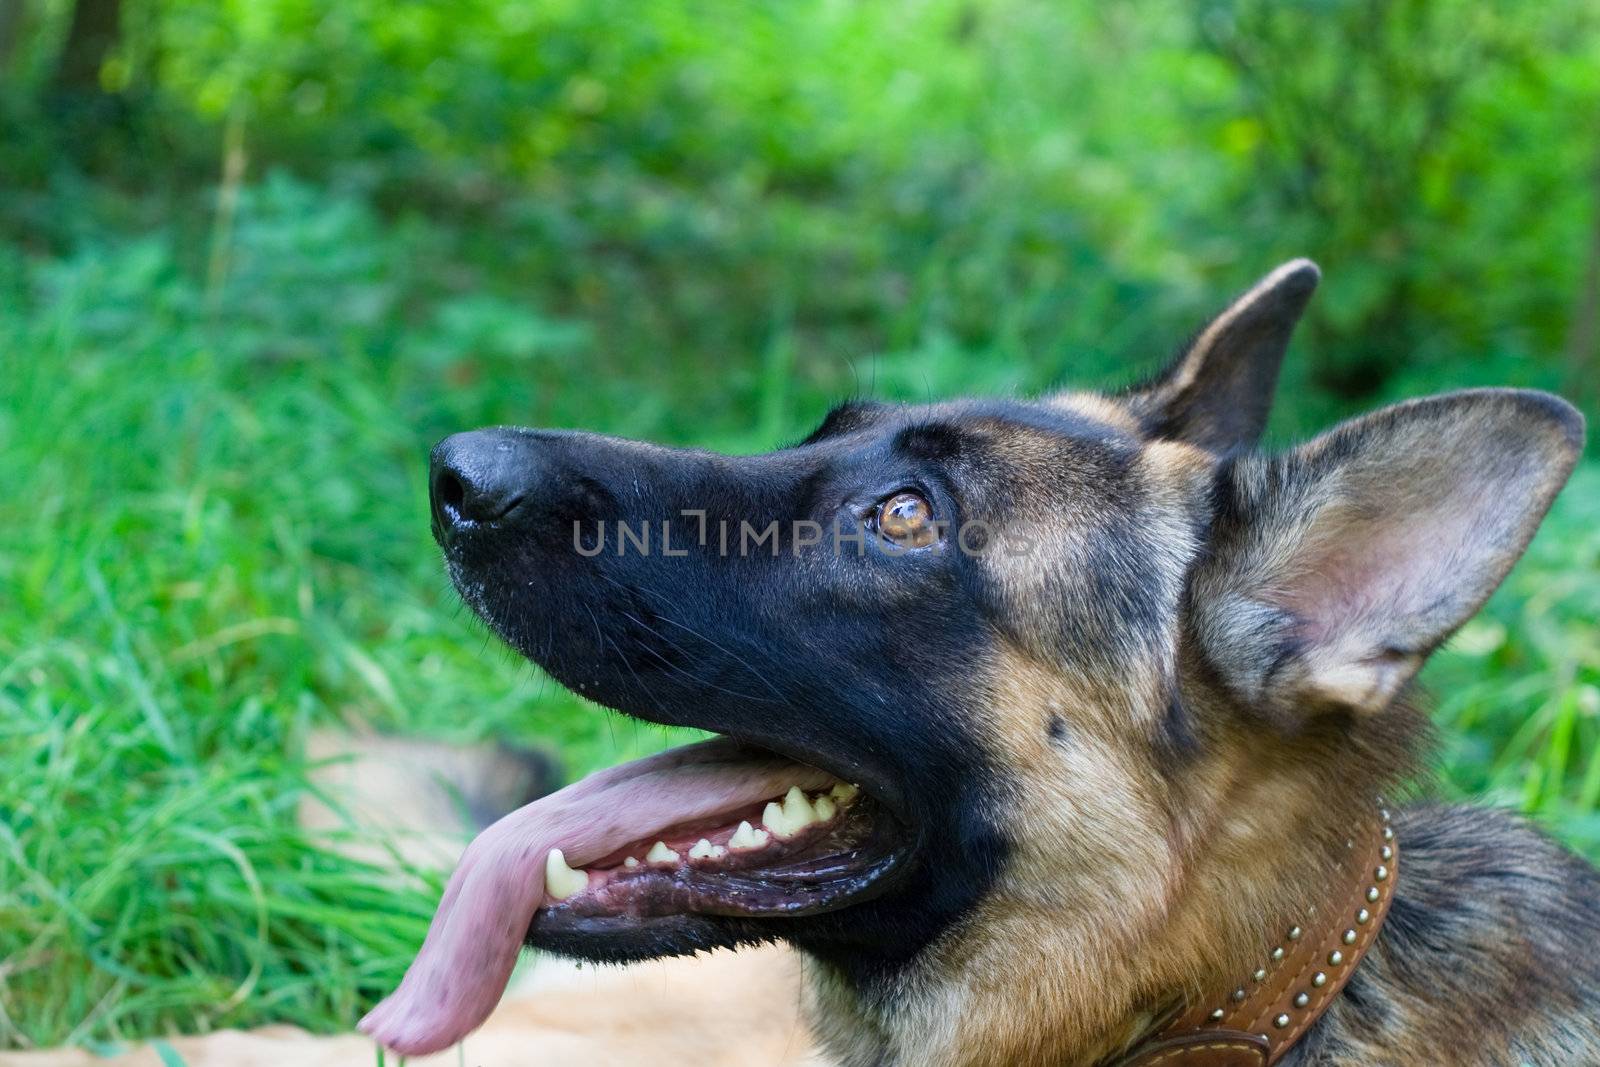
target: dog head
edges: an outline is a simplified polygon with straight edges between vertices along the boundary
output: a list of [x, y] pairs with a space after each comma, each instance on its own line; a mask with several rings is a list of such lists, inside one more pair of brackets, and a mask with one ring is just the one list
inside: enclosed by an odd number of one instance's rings
[[1554, 396], [1506, 389], [1458, 392], [1384, 408], [1277, 456], [1256, 453], [1289, 337], [1319, 278], [1315, 266], [1299, 260], [1275, 270], [1206, 326], [1161, 377], [1129, 391], [907, 406], [860, 401], [838, 406], [803, 442], [765, 455], [729, 456], [567, 431], [488, 429], [449, 437], [432, 454], [433, 526], [460, 594], [508, 643], [583, 697], [643, 720], [711, 731], [860, 787], [850, 827], [780, 870], [749, 866], [719, 883], [715, 870], [604, 906], [541, 909], [530, 942], [593, 959], [621, 960], [784, 938], [820, 959], [836, 1042], [934, 1049], [958, 1016], [971, 1031], [997, 985], [1033, 968], [1060, 990], [1030, 1025], [1013, 996], [995, 1032], [1100, 1032], [1135, 1005], [1234, 965], [1225, 949], [1204, 960], [1180, 946], [1200, 929], [1215, 945], [1298, 904], [1292, 870], [1343, 831], [1337, 818], [1411, 770], [1421, 725], [1402, 698], [1426, 658], [1483, 603], [1525, 547], [1581, 451], [1582, 418]]

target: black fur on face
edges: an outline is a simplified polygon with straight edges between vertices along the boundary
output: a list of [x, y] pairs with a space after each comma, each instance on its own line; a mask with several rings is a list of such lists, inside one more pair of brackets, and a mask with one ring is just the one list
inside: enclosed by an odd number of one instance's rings
[[[643, 922], [630, 934], [566, 938], [544, 946], [590, 957], [625, 959], [782, 936], [865, 977], [912, 956], [980, 898], [1002, 862], [1006, 837], [995, 816], [1006, 774], [992, 764], [981, 721], [988, 702], [981, 683], [999, 638], [1060, 649], [1096, 642], [1101, 631], [1061, 605], [1020, 610], [1011, 576], [1071, 542], [1105, 544], [1127, 516], [1115, 504], [1141, 445], [1125, 431], [1043, 403], [967, 402], [923, 408], [853, 404], [837, 410], [805, 442], [773, 453], [745, 458], [671, 449], [584, 433], [503, 429], [456, 435], [435, 450], [435, 526], [452, 578], [467, 602], [511, 645], [584, 697], [644, 720], [721, 732], [858, 782], [892, 816], [910, 860], [895, 883], [874, 899], [828, 914], [778, 921], [689, 916]], [[926, 500], [943, 536], [926, 548], [900, 550], [876, 528], [880, 504], [906, 490]], [[1137, 604], [1148, 577], [1131, 561], [1124, 568], [1105, 563], [1085, 578], [1124, 604]], [[1019, 447], [1035, 458], [1028, 472], [1015, 467]], [[1106, 650], [1082, 646], [1074, 653], [1092, 661]]]

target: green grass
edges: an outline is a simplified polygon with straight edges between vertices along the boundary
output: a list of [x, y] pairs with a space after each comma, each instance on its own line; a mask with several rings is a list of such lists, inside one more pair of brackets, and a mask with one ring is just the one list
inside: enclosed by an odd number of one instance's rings
[[[0, 501], [0, 846], [0, 1046], [90, 1041], [279, 1019], [324, 1030], [348, 1025], [397, 979], [426, 926], [437, 886], [384, 874], [322, 852], [294, 827], [306, 771], [294, 755], [310, 726], [344, 720], [465, 738], [495, 734], [553, 743], [576, 770], [661, 743], [656, 732], [619, 724], [544, 685], [465, 616], [443, 578], [426, 528], [423, 471], [427, 446], [444, 426], [463, 425], [481, 413], [448, 409], [452, 394], [422, 354], [389, 352], [372, 310], [394, 297], [370, 290], [367, 261], [318, 258], [326, 246], [352, 237], [342, 206], [284, 220], [268, 235], [242, 237], [241, 250], [319, 265], [323, 319], [298, 290], [269, 307], [238, 308], [271, 288], [208, 295], [179, 270], [162, 242], [138, 242], [28, 269], [23, 310], [0, 316], [0, 452], [22, 477]], [[565, 344], [563, 327], [491, 318], [490, 326]], [[293, 348], [309, 336], [340, 336], [333, 353]], [[252, 313], [275, 324], [270, 335], [251, 331]]]
[[[626, 367], [597, 381], [592, 331], [501, 298], [454, 295], [411, 268], [439, 237], [424, 228], [385, 224], [362, 204], [280, 179], [246, 191], [223, 280], [182, 264], [169, 237], [104, 243], [67, 258], [14, 261], [8, 280], [13, 309], [0, 317], [0, 452], [21, 475], [0, 503], [0, 766], [0, 1047], [95, 1042], [281, 1020], [325, 1030], [346, 1027], [397, 979], [424, 929], [437, 886], [424, 877], [398, 877], [322, 851], [294, 826], [307, 771], [294, 755], [307, 728], [339, 720], [460, 737], [512, 736], [556, 745], [576, 771], [660, 744], [660, 734], [597, 712], [539, 678], [465, 617], [442, 577], [425, 525], [425, 448], [444, 431], [539, 410], [547, 421], [748, 448], [792, 437], [842, 383], [798, 381], [783, 331], [726, 376], [733, 401], [698, 429], [667, 407], [644, 402]], [[1443, 767], [1451, 790], [1523, 807], [1581, 846], [1600, 851], [1600, 498], [1600, 468], [1584, 467], [1505, 589], [1428, 672], [1448, 739]], [[905, 396], [1026, 383], [1031, 367], [977, 367], [936, 340], [918, 354], [876, 358], [878, 392]]]

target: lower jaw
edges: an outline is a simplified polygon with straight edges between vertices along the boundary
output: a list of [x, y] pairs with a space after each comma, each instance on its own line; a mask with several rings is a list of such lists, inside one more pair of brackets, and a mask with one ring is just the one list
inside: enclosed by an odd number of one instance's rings
[[[892, 890], [910, 867], [910, 853], [893, 818], [878, 810], [852, 827], [843, 824], [776, 868], [710, 870], [685, 867], [673, 871], [641, 872], [633, 886], [612, 885], [540, 908], [533, 916], [525, 940], [531, 948], [598, 962], [620, 963], [800, 937], [821, 917], [843, 917], [854, 906], [871, 901]], [[606, 888], [622, 890], [608, 895]]]
[[847, 852], [828, 853], [786, 868], [784, 880], [765, 878], [759, 868], [741, 872], [705, 872], [691, 868], [645, 876], [643, 889], [637, 884], [618, 894], [586, 894], [539, 909], [532, 918], [526, 940], [532, 947], [588, 958], [621, 960], [777, 939], [808, 918], [841, 912], [882, 895], [897, 882], [906, 861], [905, 851], [894, 849], [880, 829]]

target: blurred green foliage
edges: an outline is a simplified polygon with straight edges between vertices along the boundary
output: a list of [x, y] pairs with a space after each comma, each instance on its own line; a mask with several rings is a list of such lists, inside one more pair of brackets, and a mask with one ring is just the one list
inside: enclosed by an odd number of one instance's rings
[[[1123, 382], [1152, 369], [1230, 293], [1291, 254], [1317, 257], [1327, 278], [1291, 355], [1272, 432], [1280, 442], [1387, 399], [1475, 383], [1553, 387], [1596, 412], [1600, 303], [1600, 11], [1582, 0], [1055, 3], [1009, 0], [625, 4], [617, 0], [320, 5], [298, 0], [110, 0], [120, 30], [85, 69], [75, 15], [109, 0], [9, 0], [0, 24], [0, 450], [8, 475], [0, 518], [0, 1048], [282, 1020], [339, 1029], [396, 979], [421, 935], [435, 888], [327, 855], [294, 828], [294, 806], [307, 788], [298, 742], [310, 725], [342, 720], [463, 737], [512, 736], [558, 744], [574, 773], [662, 743], [661, 733], [584, 706], [490, 641], [448, 591], [425, 526], [424, 454], [443, 433], [493, 421], [565, 425], [743, 451], [795, 439], [840, 395], [925, 396]], [[1523, 806], [1580, 846], [1600, 854], [1600, 468], [1588, 465], [1564, 495], [1526, 562], [1427, 675], [1439, 698], [1446, 789]]]

